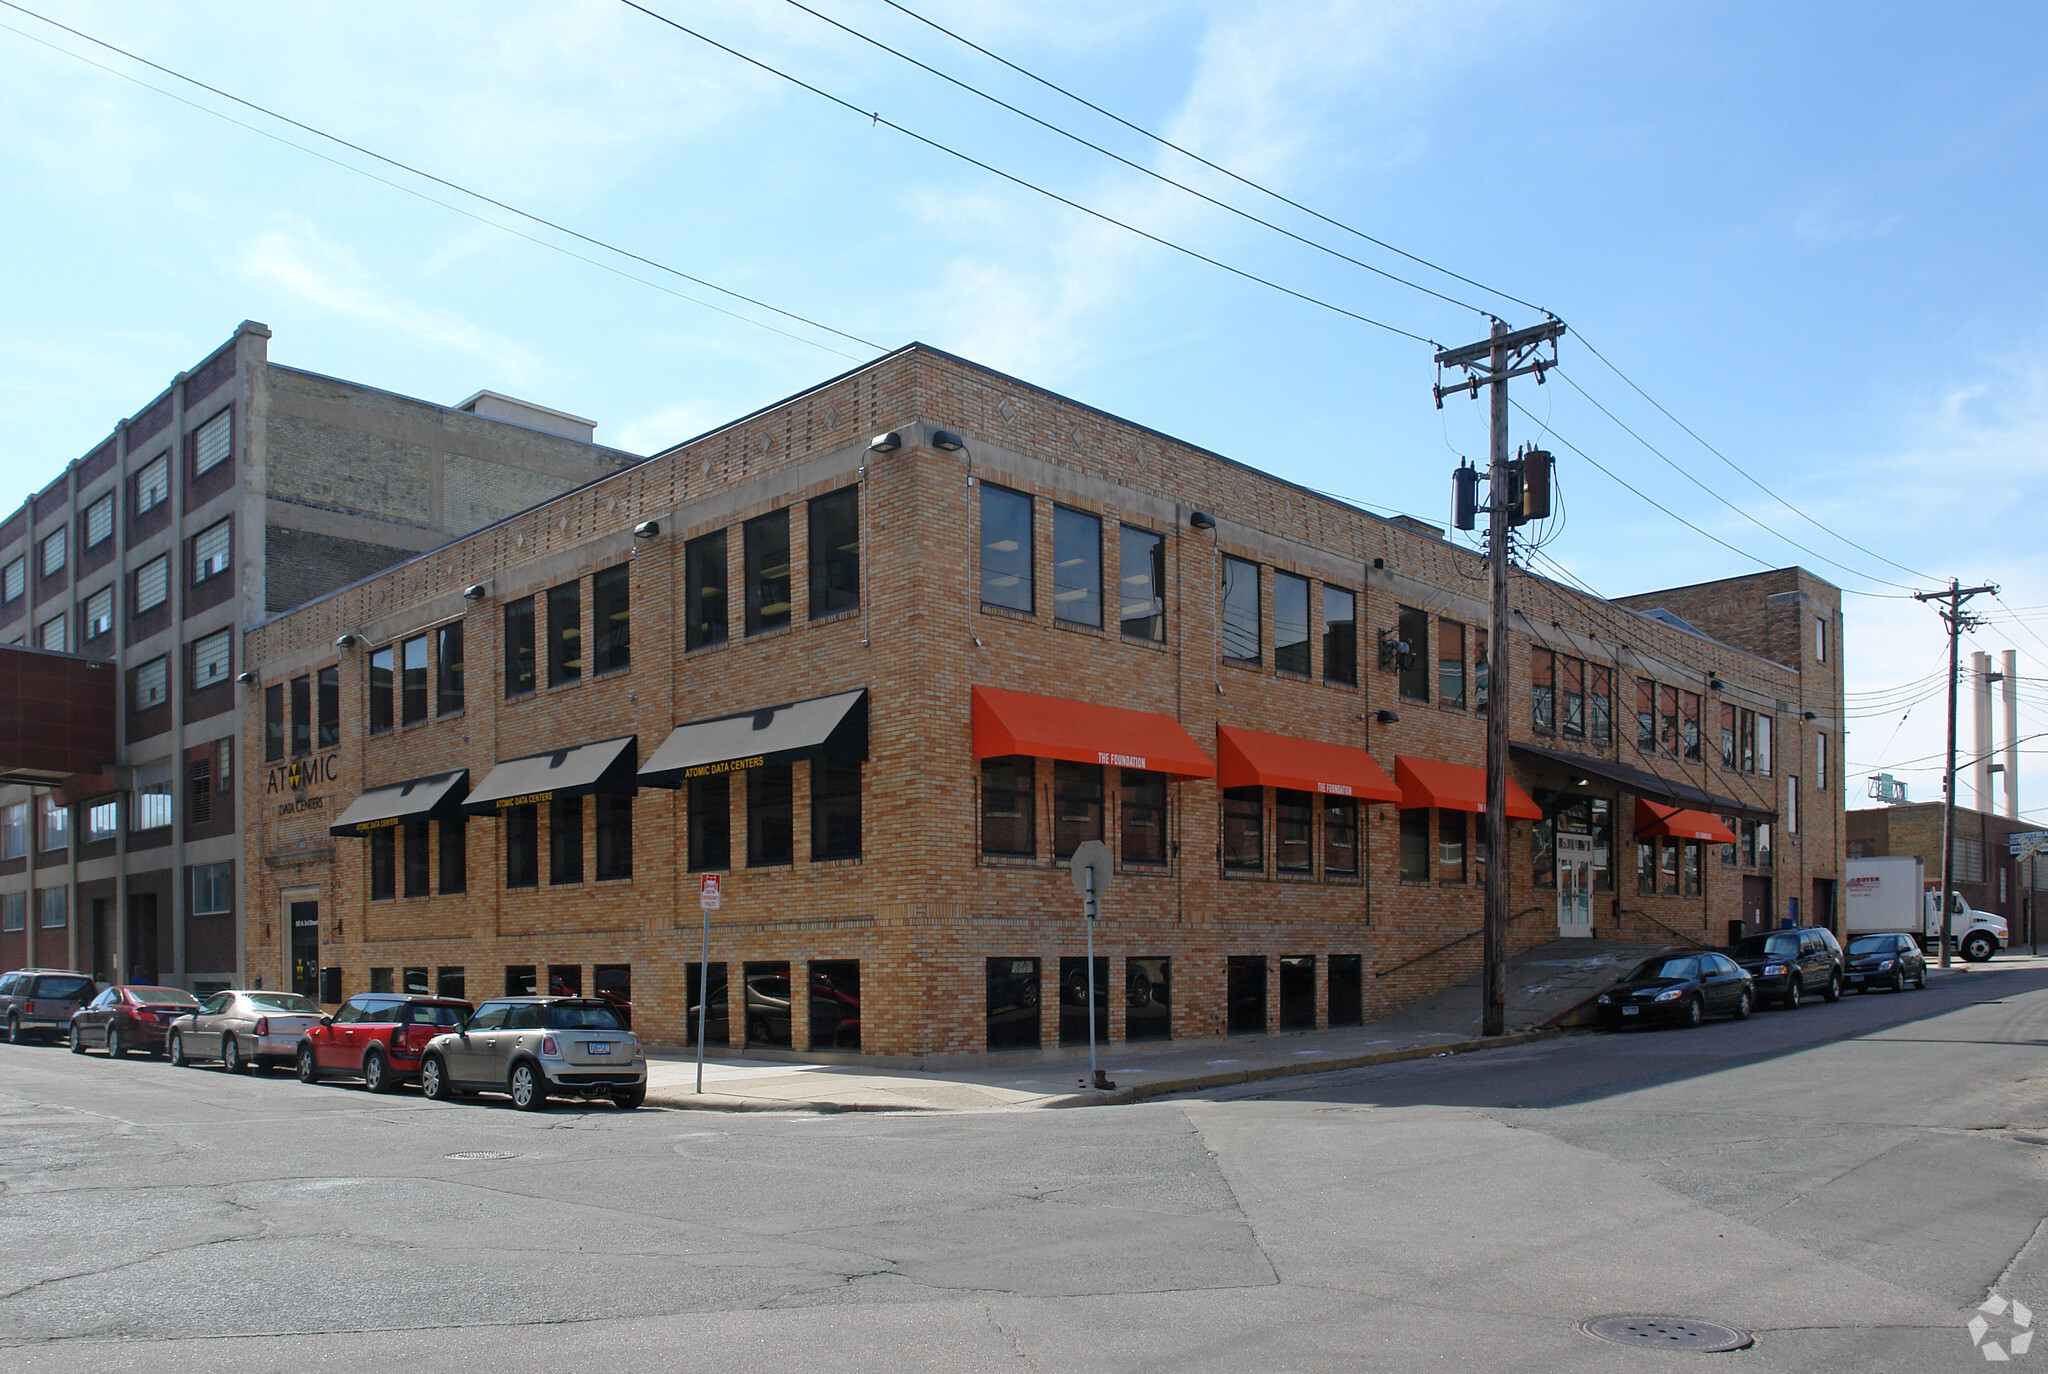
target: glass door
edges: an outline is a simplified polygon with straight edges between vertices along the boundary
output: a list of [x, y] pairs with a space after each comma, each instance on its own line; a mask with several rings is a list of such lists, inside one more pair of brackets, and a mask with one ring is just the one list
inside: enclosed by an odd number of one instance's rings
[[1594, 844], [1591, 836], [1560, 834], [1556, 837], [1558, 928], [1560, 937], [1587, 938], [1592, 934], [1593, 860]]

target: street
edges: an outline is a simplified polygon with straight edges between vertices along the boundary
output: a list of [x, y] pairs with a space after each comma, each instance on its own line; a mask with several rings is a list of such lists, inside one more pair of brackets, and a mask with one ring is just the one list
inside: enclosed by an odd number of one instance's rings
[[[1118, 1107], [961, 1113], [825, 1115], [639, 1111], [564, 1103], [523, 1115], [496, 1098], [445, 1105], [331, 1085], [68, 1055], [58, 1047], [0, 1046], [0, 1341], [20, 1370], [361, 1369], [363, 1360], [421, 1369], [952, 1370], [1932, 1370], [1983, 1365], [1964, 1324], [1991, 1291], [2047, 1315], [2048, 968], [2004, 959], [1902, 995], [1876, 994], [1687, 1030], [1594, 1035]], [[1662, 1313], [1753, 1330], [1752, 1349], [1712, 1355], [1606, 1344], [1575, 1329], [1584, 1318]], [[1991, 1339], [2016, 1335], [2011, 1316], [1989, 1320]]]

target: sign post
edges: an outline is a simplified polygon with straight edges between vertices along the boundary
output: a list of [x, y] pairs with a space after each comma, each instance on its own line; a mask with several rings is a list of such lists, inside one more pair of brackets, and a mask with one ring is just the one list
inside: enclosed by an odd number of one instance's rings
[[1090, 1066], [1089, 1084], [1098, 1087], [1104, 1086], [1097, 1064], [1096, 1023], [1096, 987], [1094, 963], [1094, 928], [1099, 915], [1099, 896], [1108, 889], [1113, 872], [1113, 857], [1107, 845], [1100, 841], [1088, 841], [1077, 848], [1070, 861], [1070, 870], [1077, 893], [1083, 900], [1084, 923], [1086, 927], [1087, 1013], [1089, 1032]]
[[696, 1065], [696, 1093], [702, 1096], [706, 1032], [708, 1021], [709, 987], [709, 917], [711, 912], [720, 908], [722, 897], [722, 875], [706, 871], [700, 875], [700, 904], [702, 912], [702, 948], [699, 979], [699, 1012]]

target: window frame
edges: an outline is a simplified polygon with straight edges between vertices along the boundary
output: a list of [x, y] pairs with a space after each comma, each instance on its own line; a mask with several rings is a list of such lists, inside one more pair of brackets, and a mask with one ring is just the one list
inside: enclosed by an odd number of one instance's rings
[[1403, 605], [1397, 608], [1397, 639], [1409, 647], [1405, 665], [1397, 660], [1397, 694], [1400, 698], [1425, 703], [1431, 700], [1431, 681], [1434, 671], [1429, 642], [1429, 612], [1421, 608]]
[[1055, 621], [1098, 629], [1104, 628], [1104, 598], [1102, 517], [1098, 514], [1055, 502], [1053, 506], [1053, 614]]
[[[1275, 567], [1273, 571], [1274, 593], [1273, 638], [1273, 665], [1275, 671], [1303, 678], [1311, 678], [1313, 669], [1312, 622], [1313, 585], [1310, 578]], [[1298, 617], [1294, 616], [1287, 605], [1288, 600], [1298, 603]], [[1298, 636], [1289, 642], [1282, 637], [1296, 631]]]
[[538, 690], [537, 624], [536, 596], [530, 594], [507, 602], [502, 606], [503, 696], [508, 700], [528, 695]]
[[[115, 493], [110, 489], [87, 505], [81, 518], [84, 535], [84, 546], [88, 551], [96, 548], [114, 536], [116, 524]], [[94, 537], [94, 526], [100, 512], [104, 512], [104, 526], [98, 536]]]
[[[1035, 812], [1036, 760], [1027, 755], [985, 757], [978, 762], [978, 828], [979, 852], [983, 857], [1036, 858], [1036, 819]], [[991, 844], [992, 820], [1013, 823], [1000, 829], [1012, 829], [1022, 836], [1022, 846], [1003, 847]], [[1012, 809], [994, 809], [992, 803], [1002, 803]]]
[[592, 635], [591, 670], [594, 676], [626, 671], [631, 664], [631, 562], [622, 562], [595, 571], [592, 576]]
[[[1035, 616], [1035, 546], [1036, 502], [1030, 494], [983, 480], [977, 505], [977, 555], [980, 606]], [[1010, 549], [995, 549], [989, 538], [992, 523], [1000, 523], [1001, 541], [1018, 545]], [[1008, 523], [1021, 514], [1023, 520], [1022, 539], [1018, 541]], [[992, 522], [991, 513], [1003, 517], [1002, 522]], [[990, 556], [992, 548], [998, 557], [992, 565]], [[1005, 591], [1012, 586], [1020, 590]]]
[[[1219, 583], [1219, 653], [1223, 661], [1258, 666], [1264, 663], [1262, 567], [1257, 562], [1226, 553], [1221, 555], [1221, 579]], [[1245, 642], [1248, 576], [1249, 641]], [[1233, 634], [1237, 641], [1233, 652]]]
[[68, 526], [61, 524], [37, 542], [37, 564], [39, 577], [47, 579], [65, 570], [69, 565], [69, 553]]
[[[191, 679], [189, 690], [195, 692], [230, 682], [233, 676], [233, 627], [225, 627], [191, 641]], [[218, 661], [220, 670], [212, 679], [201, 682], [202, 664]], [[217, 644], [219, 648], [218, 656], [214, 655], [208, 647]]]
[[419, 633], [399, 640], [397, 653], [399, 722], [400, 726], [410, 726], [422, 723], [430, 718], [431, 708], [430, 688], [429, 634]]
[[216, 412], [192, 431], [193, 453], [193, 474], [196, 478], [231, 458], [233, 454], [233, 406], [229, 405]]
[[[816, 620], [859, 609], [861, 594], [861, 556], [860, 485], [856, 483], [808, 500], [806, 513], [808, 574], [807, 617]], [[843, 536], [851, 532], [851, 553]]]
[[395, 679], [397, 664], [396, 645], [386, 644], [370, 651], [366, 656], [367, 734], [373, 736], [389, 733], [395, 729], [397, 708]]
[[[1165, 540], [1163, 534], [1119, 521], [1119, 551], [1118, 616], [1120, 632], [1124, 637], [1162, 644], [1166, 642], [1165, 586]], [[1140, 581], [1150, 586], [1152, 592], [1143, 604], [1146, 608], [1140, 616], [1127, 614], [1140, 604], [1131, 600], [1130, 588]]]
[[[95, 590], [85, 600], [82, 615], [84, 626], [83, 642], [90, 642], [112, 632], [115, 614], [115, 600], [113, 583], [108, 583]], [[95, 613], [95, 605], [103, 599], [105, 604], [104, 613]]]
[[546, 596], [547, 621], [546, 630], [547, 688], [552, 689], [581, 682], [583, 676], [584, 656], [582, 617], [581, 578], [574, 578], [547, 588]]
[[[745, 632], [748, 637], [785, 630], [793, 623], [793, 553], [788, 506], [766, 512], [742, 523], [742, 581], [745, 604]], [[779, 551], [780, 564], [773, 562]]]
[[169, 452], [165, 450], [136, 469], [133, 481], [132, 518], [146, 514], [169, 500]]
[[[169, 598], [168, 553], [164, 553], [137, 566], [133, 574], [133, 605], [131, 616], [139, 617], [167, 603]], [[149, 599], [146, 587], [155, 584], [156, 593], [154, 601]]]
[[[215, 577], [226, 574], [233, 567], [233, 517], [229, 516], [213, 523], [193, 536], [191, 546], [192, 550], [191, 585], [198, 586]], [[203, 554], [202, 549], [210, 539], [220, 546], [211, 554]]]
[[[727, 643], [729, 638], [730, 573], [728, 563], [728, 531], [722, 528], [688, 540], [685, 545], [685, 650], [689, 651]], [[704, 581], [706, 572], [716, 570], [716, 586], [712, 587]], [[715, 626], [708, 614], [710, 600], [716, 596]]]

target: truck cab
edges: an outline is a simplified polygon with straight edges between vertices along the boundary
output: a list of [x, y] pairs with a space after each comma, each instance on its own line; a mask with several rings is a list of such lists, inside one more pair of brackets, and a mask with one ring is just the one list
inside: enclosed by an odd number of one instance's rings
[[[1951, 890], [1947, 932], [1953, 936], [1957, 949], [1964, 959], [1971, 962], [1985, 962], [2009, 943], [2007, 923], [2003, 917], [1972, 908], [1960, 893]], [[1924, 895], [1924, 923], [1920, 941], [1924, 949], [1938, 951], [1944, 935], [1944, 919], [1937, 892], [1929, 891]]]

